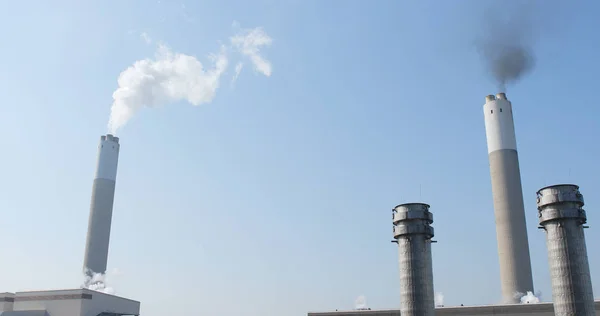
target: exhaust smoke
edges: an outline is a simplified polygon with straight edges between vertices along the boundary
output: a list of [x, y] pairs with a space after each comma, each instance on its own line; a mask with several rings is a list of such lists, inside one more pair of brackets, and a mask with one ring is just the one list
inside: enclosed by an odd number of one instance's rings
[[[160, 44], [154, 58], [148, 58], [137, 61], [120, 74], [118, 80], [118, 87], [113, 94], [113, 102], [108, 127], [109, 133], [115, 135], [118, 129], [122, 127], [139, 111], [145, 107], [156, 107], [179, 101], [185, 101], [195, 106], [212, 102], [220, 85], [220, 80], [229, 65], [229, 52], [233, 50], [250, 60], [258, 72], [268, 77], [272, 71], [270, 62], [260, 55], [260, 49], [271, 44], [272, 40], [261, 27], [253, 29], [240, 29], [236, 35], [230, 38], [230, 46], [222, 45], [219, 51], [208, 56], [211, 65], [207, 68], [194, 56], [174, 52], [165, 45]], [[239, 75], [243, 65], [240, 61], [236, 67], [233, 82]], [[151, 40], [146, 34], [145, 39]]]
[[534, 69], [535, 63], [534, 44], [535, 40], [533, 24], [533, 7], [535, 2], [519, 3], [520, 4], [503, 2], [502, 5], [486, 14], [483, 28], [484, 34], [477, 42], [477, 48], [498, 88], [499, 92], [506, 92], [507, 85], [515, 83]]
[[174, 53], [166, 46], [160, 45], [154, 59], [146, 59], [138, 61], [121, 73], [118, 80], [119, 87], [113, 94], [114, 101], [111, 110], [111, 114], [108, 128], [111, 134], [115, 134], [119, 128], [126, 124], [131, 117], [144, 107], [156, 107], [168, 103], [184, 100], [196, 106], [212, 101], [219, 86], [219, 80], [228, 64], [224, 46], [220, 52], [209, 56], [214, 65], [211, 69], [206, 70], [202, 64], [195, 57], [184, 54]]

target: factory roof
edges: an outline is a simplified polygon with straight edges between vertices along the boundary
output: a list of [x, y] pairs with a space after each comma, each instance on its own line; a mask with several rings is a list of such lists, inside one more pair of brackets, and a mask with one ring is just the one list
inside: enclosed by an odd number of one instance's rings
[[[73, 299], [91, 299], [92, 295], [97, 296], [101, 296], [112, 297], [116, 299], [128, 301], [138, 303], [137, 301], [114, 295], [87, 289], [68, 289], [64, 290], [57, 290], [35, 291], [30, 291], [16, 292], [13, 297], [14, 297], [15, 301], [34, 300], [50, 300]], [[0, 298], [3, 296], [0, 294]]]
[[140, 306], [140, 302], [104, 293], [86, 289], [67, 289], [68, 290], [32, 291], [0, 294], [0, 316], [73, 316], [104, 315], [108, 316], [127, 315], [139, 315]]
[[49, 316], [49, 314], [44, 310], [32, 310], [30, 311], [14, 311], [0, 312], [0, 316]]
[[[543, 302], [545, 303], [523, 304], [499, 305], [465, 306], [447, 307], [436, 307], [435, 312], [436, 316], [465, 315], [513, 315], [521, 313], [553, 313], [553, 304], [550, 302]], [[396, 309], [390, 309], [386, 310], [359, 310], [341, 311], [319, 312], [309, 312], [307, 316], [361, 316], [365, 315], [372, 316], [400, 316], [400, 311]], [[597, 312], [600, 311], [600, 301], [595, 301], [595, 308]]]

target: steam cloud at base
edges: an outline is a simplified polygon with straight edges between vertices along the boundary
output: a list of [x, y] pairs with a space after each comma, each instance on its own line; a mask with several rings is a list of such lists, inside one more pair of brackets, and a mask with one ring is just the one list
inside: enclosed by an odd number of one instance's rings
[[115, 294], [114, 288], [107, 286], [106, 279], [106, 274], [100, 273], [96, 273], [88, 269], [84, 270], [84, 284], [80, 287], [87, 289], [96, 291], [108, 294]]
[[521, 293], [517, 293], [517, 294], [520, 298], [520, 302], [523, 304], [531, 304], [540, 303], [541, 301], [541, 292], [537, 292], [535, 295], [532, 291], [529, 291], [525, 294]]
[[443, 307], [444, 305], [444, 297], [443, 293], [439, 292], [436, 292], [438, 293], [435, 293], [435, 306], [438, 307]]
[[360, 295], [355, 301], [355, 310], [369, 310], [369, 309], [367, 305], [366, 298], [364, 295]]

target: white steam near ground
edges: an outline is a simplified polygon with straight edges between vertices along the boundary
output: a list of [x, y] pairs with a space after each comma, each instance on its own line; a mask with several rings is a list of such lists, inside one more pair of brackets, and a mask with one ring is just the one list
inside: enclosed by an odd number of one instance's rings
[[[83, 288], [108, 294], [115, 294], [115, 290], [112, 287], [108, 286], [109, 276], [104, 273], [96, 273], [88, 269], [85, 269], [84, 274], [84, 282], [81, 288]], [[116, 276], [121, 273], [117, 269], [113, 269], [109, 275]]]
[[[541, 297], [541, 292], [538, 291], [535, 295], [532, 291], [528, 291], [526, 294], [520, 293], [519, 292], [515, 293], [515, 297], [519, 299], [521, 304], [531, 304], [540, 303], [542, 302]], [[441, 292], [436, 292], [434, 297], [435, 303], [435, 307], [443, 307], [444, 305], [444, 294]]]
[[366, 298], [364, 295], [360, 295], [355, 301], [355, 310], [367, 310], [369, 309], [367, 305]]
[[435, 300], [435, 306], [438, 307], [443, 307], [444, 305], [444, 297], [443, 293], [439, 292], [438, 291], [435, 295], [434, 302]]
[[522, 293], [517, 293], [517, 296], [520, 297], [520, 302], [523, 304], [529, 304], [540, 303], [541, 301], [541, 292], [537, 292], [535, 295], [532, 291], [527, 291], [526, 295]]
[[[268, 77], [273, 73], [271, 63], [261, 55], [260, 48], [272, 45], [272, 38], [260, 27], [252, 29], [240, 29], [235, 22], [234, 27], [238, 29], [235, 35], [229, 39], [229, 45], [222, 45], [217, 53], [213, 53], [208, 56], [210, 67], [206, 67], [194, 56], [174, 52], [166, 45], [160, 44], [154, 57], [137, 61], [121, 73], [118, 79], [118, 87], [113, 94], [113, 102], [108, 127], [109, 133], [114, 134], [122, 127], [140, 110], [145, 107], [152, 108], [179, 101], [185, 101], [195, 106], [212, 102], [220, 85], [220, 79], [227, 69], [229, 64], [229, 55], [233, 51], [250, 60], [256, 71]], [[243, 66], [243, 61], [236, 65], [232, 83], [238, 78]], [[146, 43], [152, 43], [151, 39], [145, 32], [140, 35]]]

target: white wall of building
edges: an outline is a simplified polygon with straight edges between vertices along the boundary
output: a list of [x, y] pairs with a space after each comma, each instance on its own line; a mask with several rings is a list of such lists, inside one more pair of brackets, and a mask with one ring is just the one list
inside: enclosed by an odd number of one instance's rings
[[[30, 292], [4, 293], [0, 294], [0, 311], [35, 311], [43, 310], [47, 311], [50, 316], [96, 316], [103, 312], [108, 312], [125, 315], [139, 315], [140, 306], [139, 302], [99, 292], [83, 289], [77, 289], [74, 290], [40, 291]], [[13, 299], [15, 302], [8, 302]]]

